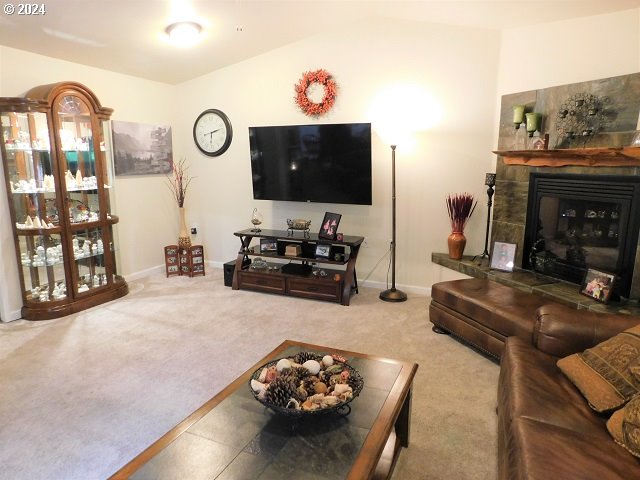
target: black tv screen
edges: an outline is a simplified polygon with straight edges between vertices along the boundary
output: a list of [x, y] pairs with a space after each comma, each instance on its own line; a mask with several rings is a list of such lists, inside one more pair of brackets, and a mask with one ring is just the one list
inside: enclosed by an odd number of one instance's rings
[[289, 201], [371, 205], [372, 199], [371, 123], [350, 123], [346, 124], [326, 124], [249, 127], [253, 195], [255, 199]]

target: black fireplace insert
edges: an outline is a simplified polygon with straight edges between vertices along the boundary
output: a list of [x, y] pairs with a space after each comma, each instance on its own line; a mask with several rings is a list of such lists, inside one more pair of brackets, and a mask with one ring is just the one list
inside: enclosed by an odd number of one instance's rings
[[523, 268], [535, 271], [578, 284], [582, 282], [586, 269], [593, 268], [617, 275], [615, 294], [625, 297], [629, 296], [633, 274], [640, 222], [640, 177], [617, 176], [532, 173], [530, 177], [523, 257]]

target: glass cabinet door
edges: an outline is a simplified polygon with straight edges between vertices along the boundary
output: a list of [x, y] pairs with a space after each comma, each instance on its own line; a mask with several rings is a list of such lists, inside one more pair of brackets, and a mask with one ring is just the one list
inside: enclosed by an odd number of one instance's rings
[[84, 293], [99, 287], [108, 285], [108, 281], [107, 272], [105, 264], [105, 246], [103, 240], [104, 236], [102, 228], [91, 228], [76, 231], [72, 239], [74, 260], [75, 278], [78, 279], [76, 287], [79, 294]]
[[59, 140], [62, 153], [60, 160], [66, 194], [66, 203], [71, 224], [94, 222], [100, 220], [100, 203], [98, 187], [98, 170], [96, 166], [96, 157], [94, 149], [94, 139], [91, 112], [87, 103], [81, 97], [74, 95], [61, 95], [55, 107]]
[[60, 300], [66, 297], [66, 283], [63, 248], [60, 223], [60, 205], [56, 193], [55, 167], [51, 152], [47, 116], [45, 112], [31, 111], [18, 112], [12, 111], [0, 112], [0, 118], [9, 197], [16, 224], [17, 240], [16, 245], [21, 265], [21, 278], [24, 300], [28, 302], [46, 302]]

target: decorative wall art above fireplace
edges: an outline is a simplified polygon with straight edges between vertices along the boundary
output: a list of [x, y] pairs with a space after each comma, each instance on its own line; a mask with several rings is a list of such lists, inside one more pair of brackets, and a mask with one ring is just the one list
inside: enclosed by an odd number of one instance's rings
[[629, 145], [637, 128], [640, 109], [640, 73], [632, 74], [511, 94], [502, 96], [498, 150], [526, 149], [530, 147], [518, 143], [523, 133], [514, 127], [514, 106], [523, 105], [526, 112], [535, 112], [541, 114], [542, 124], [538, 129], [540, 137], [549, 134], [549, 148], [617, 147]]

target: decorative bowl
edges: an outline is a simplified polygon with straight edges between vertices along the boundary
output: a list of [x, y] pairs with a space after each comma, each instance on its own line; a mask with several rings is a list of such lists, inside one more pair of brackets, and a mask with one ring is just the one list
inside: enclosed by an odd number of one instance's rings
[[[350, 402], [359, 395], [364, 385], [364, 381], [358, 371], [352, 367], [339, 355], [322, 355], [303, 351], [291, 356], [268, 362], [257, 369], [252, 375], [248, 383], [249, 388], [255, 399], [278, 414], [294, 417], [304, 417], [335, 413], [348, 416], [351, 410]], [[313, 376], [314, 361], [320, 366], [319, 371]]]
[[289, 229], [296, 230], [308, 230], [310, 226], [311, 222], [311, 220], [298, 219], [287, 219], [287, 224]]

